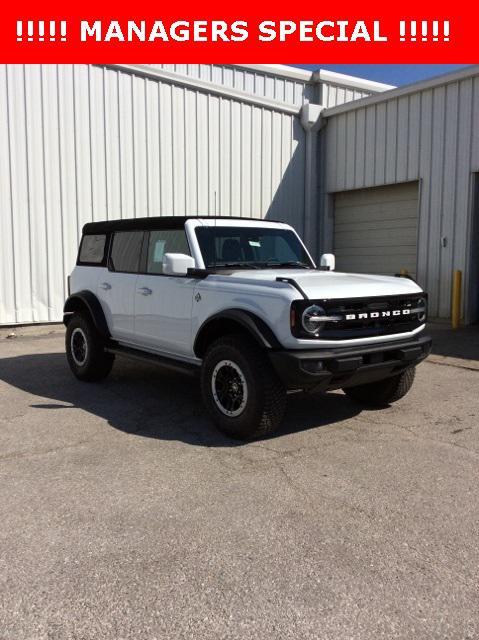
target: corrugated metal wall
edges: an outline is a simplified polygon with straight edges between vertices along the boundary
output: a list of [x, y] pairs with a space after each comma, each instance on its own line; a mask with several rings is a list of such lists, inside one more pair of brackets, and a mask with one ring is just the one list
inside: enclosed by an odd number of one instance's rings
[[324, 107], [329, 108], [369, 96], [374, 92], [350, 88], [344, 86], [336, 85], [325, 81], [321, 82], [320, 95], [320, 102]]
[[0, 138], [3, 147], [0, 156], [0, 324], [59, 321], [66, 292], [66, 277], [74, 265], [82, 224], [92, 220], [161, 215], [214, 214], [216, 208], [221, 215], [265, 216], [292, 222], [301, 233], [304, 225], [304, 132], [295, 114], [273, 110], [174, 85], [166, 81], [140, 77], [122, 70], [85, 65], [42, 65], [22, 66], [4, 65], [0, 67]]
[[229, 65], [207, 64], [157, 64], [149, 66], [166, 70], [232, 88], [252, 94], [300, 106], [307, 100], [315, 102], [315, 86], [298, 80], [244, 68], [240, 68]]
[[[325, 170], [325, 191], [329, 193], [420, 179], [420, 209], [418, 251], [418, 279], [430, 293], [432, 315], [445, 318], [449, 316], [452, 269], [462, 269], [468, 279], [468, 257], [471, 216], [471, 196], [473, 172], [479, 171], [479, 77], [470, 76], [463, 79], [362, 107], [357, 107], [335, 115], [326, 113], [327, 123], [322, 132], [322, 147], [327, 155]], [[442, 247], [441, 238], [446, 238], [446, 246]]]
[[231, 65], [199, 64], [157, 64], [149, 66], [177, 73], [256, 95], [300, 106], [307, 100], [311, 102], [318, 103], [328, 108], [371, 95], [373, 91], [362, 90], [332, 83], [323, 80], [314, 84], [278, 75]]

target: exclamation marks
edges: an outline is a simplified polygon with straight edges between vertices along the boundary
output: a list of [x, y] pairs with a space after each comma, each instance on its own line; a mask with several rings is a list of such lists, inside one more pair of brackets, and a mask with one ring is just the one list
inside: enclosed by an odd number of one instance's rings
[[450, 28], [449, 21], [444, 21], [443, 26], [444, 40], [445, 42], [449, 42]]
[[410, 26], [410, 31], [411, 35], [410, 40], [413, 42], [415, 42], [417, 38], [416, 37], [416, 21], [411, 21]]
[[422, 41], [425, 42], [427, 41], [428, 31], [428, 24], [426, 21], [422, 21], [421, 27]]
[[[54, 42], [58, 39], [62, 42], [66, 42], [67, 38], [67, 25], [66, 21], [48, 21], [48, 35], [45, 31], [45, 21], [41, 20], [42, 21], [26, 21], [26, 29], [27, 35], [26, 39], [29, 43], [34, 41], [43, 42], [47, 41]], [[17, 42], [22, 42], [24, 39], [24, 21], [17, 21], [16, 26], [16, 30]], [[58, 31], [57, 26], [59, 23], [59, 39], [57, 36]]]
[[[427, 42], [430, 40], [433, 42], [449, 42], [450, 38], [450, 25], [448, 20], [441, 23], [438, 21], [427, 22], [429, 21], [421, 21], [420, 26], [421, 37], [418, 39], [417, 28], [417, 21], [400, 21], [399, 28], [400, 42], [415, 42], [419, 39], [423, 42]], [[442, 32], [441, 34], [440, 27], [442, 25]], [[431, 38], [429, 35], [431, 32]]]

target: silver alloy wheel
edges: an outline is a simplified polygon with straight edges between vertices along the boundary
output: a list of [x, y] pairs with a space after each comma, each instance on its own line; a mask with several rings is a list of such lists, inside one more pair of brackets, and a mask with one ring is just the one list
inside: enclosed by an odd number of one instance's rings
[[83, 366], [87, 360], [88, 354], [88, 342], [84, 330], [78, 327], [73, 330], [71, 335], [70, 342], [70, 349], [72, 357], [74, 361], [77, 366]]
[[216, 405], [223, 414], [229, 417], [238, 417], [244, 410], [246, 406], [248, 398], [248, 389], [245, 377], [239, 366], [230, 360], [221, 360], [216, 365], [212, 373], [211, 386], [213, 397]]

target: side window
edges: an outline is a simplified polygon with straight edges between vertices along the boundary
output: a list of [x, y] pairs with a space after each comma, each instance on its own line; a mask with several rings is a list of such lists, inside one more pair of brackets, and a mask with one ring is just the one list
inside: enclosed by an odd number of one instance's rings
[[78, 264], [88, 264], [92, 265], [97, 264], [102, 264], [104, 257], [106, 241], [106, 234], [100, 234], [98, 235], [86, 235], [82, 238], [78, 260]]
[[113, 271], [131, 273], [138, 273], [139, 269], [141, 251], [144, 232], [140, 231], [132, 232], [115, 232], [113, 238], [112, 246], [110, 256], [110, 261]]
[[169, 229], [167, 230], [157, 230], [149, 232], [149, 239], [147, 263], [147, 273], [152, 274], [163, 274], [163, 258], [165, 253], [180, 253], [190, 255], [190, 252], [185, 232], [183, 229], [174, 230]]

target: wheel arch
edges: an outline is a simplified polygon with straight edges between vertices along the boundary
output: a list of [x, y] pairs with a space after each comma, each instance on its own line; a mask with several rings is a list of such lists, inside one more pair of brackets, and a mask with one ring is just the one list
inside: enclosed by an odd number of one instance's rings
[[90, 317], [95, 327], [101, 336], [106, 339], [110, 338], [110, 333], [101, 304], [97, 297], [91, 291], [85, 290], [73, 294], [66, 300], [63, 311], [63, 323], [67, 326], [69, 321], [74, 313], [87, 313]]
[[202, 358], [206, 352], [209, 345], [217, 338], [226, 335], [237, 333], [247, 335], [253, 339], [258, 345], [265, 349], [276, 349], [281, 348], [281, 345], [270, 327], [260, 318], [253, 313], [242, 309], [228, 309], [213, 315], [203, 322], [197, 333], [194, 343], [194, 352], [197, 357]]

